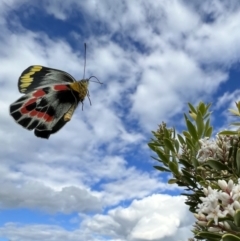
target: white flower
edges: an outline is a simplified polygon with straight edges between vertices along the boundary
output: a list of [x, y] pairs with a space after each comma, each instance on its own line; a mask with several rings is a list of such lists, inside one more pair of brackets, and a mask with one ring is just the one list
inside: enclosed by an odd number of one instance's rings
[[218, 223], [218, 218], [221, 218], [226, 217], [226, 216], [228, 212], [229, 211], [225, 210], [223, 212], [220, 210], [220, 206], [218, 205], [213, 209], [211, 209], [211, 212], [207, 215], [207, 219], [209, 220], [213, 219], [216, 226]]
[[234, 204], [232, 203], [233, 204], [228, 204], [225, 208], [224, 206], [224, 210], [228, 212], [232, 217], [235, 215]]

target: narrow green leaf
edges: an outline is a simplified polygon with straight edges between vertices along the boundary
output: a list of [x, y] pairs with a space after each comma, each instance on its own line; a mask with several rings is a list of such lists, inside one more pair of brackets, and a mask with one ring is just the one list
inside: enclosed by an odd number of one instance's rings
[[240, 116], [240, 114], [238, 110], [231, 109], [227, 109], [235, 116]]
[[240, 148], [238, 148], [236, 157], [236, 161], [238, 176], [240, 173]]
[[182, 159], [180, 157], [179, 162], [180, 163], [186, 167], [189, 168], [193, 168], [193, 165], [187, 161], [188, 160]]
[[212, 159], [213, 160], [207, 160], [207, 162], [202, 165], [206, 166], [205, 165], [209, 166], [213, 169], [221, 171], [222, 170], [228, 170], [228, 167], [224, 164], [216, 160]]
[[190, 139], [191, 139], [191, 135], [186, 131], [183, 131], [183, 134], [184, 136], [189, 138]]
[[177, 179], [169, 179], [168, 182], [168, 184], [175, 184], [177, 181]]
[[211, 127], [209, 127], [205, 134], [206, 137], [211, 137], [213, 128]]
[[186, 176], [190, 178], [194, 178], [194, 176], [189, 172], [184, 169], [181, 170], [185, 177]]
[[181, 187], [183, 186], [186, 187], [186, 183], [185, 183], [181, 181], [176, 181], [177, 185]]
[[205, 131], [204, 129], [205, 132], [210, 126], [210, 119], [208, 119], [205, 124], [205, 129], [204, 127]]
[[240, 209], [236, 210], [236, 211], [234, 215], [234, 222], [237, 227], [240, 227]]
[[197, 126], [197, 130], [198, 138], [200, 139], [202, 137], [204, 130], [204, 122], [202, 116], [203, 115], [199, 112], [198, 111], [196, 122]]
[[178, 138], [179, 142], [180, 140], [181, 145], [184, 145], [185, 143], [185, 141], [183, 137], [179, 134], [177, 134]]
[[167, 166], [169, 162], [169, 156], [165, 155], [165, 152], [164, 154], [162, 150], [158, 148], [156, 151], [157, 154], [164, 164]]
[[177, 167], [176, 163], [170, 161], [168, 164], [169, 164], [169, 168], [173, 174], [178, 175], [179, 175], [178, 165]]
[[236, 224], [234, 222], [230, 220], [226, 220], [226, 221], [232, 230], [236, 232], [240, 232], [240, 228], [236, 226]]
[[219, 238], [219, 241], [222, 236], [221, 234], [209, 232], [200, 232], [196, 234], [198, 235], [196, 236], [199, 236], [203, 238], [209, 239], [210, 240], [212, 238]]
[[236, 135], [239, 133], [236, 131], [224, 130], [226, 131], [222, 131], [217, 134], [221, 135]]
[[208, 113], [202, 118], [205, 120], [208, 118], [210, 117], [208, 116], [210, 116], [212, 112]]
[[170, 172], [170, 170], [164, 167], [160, 166], [153, 166], [154, 168], [160, 171], [165, 172]]
[[197, 114], [197, 111], [191, 103], [188, 103], [189, 108], [193, 113]]
[[211, 103], [210, 103], [206, 105], [206, 111], [208, 111], [208, 110], [211, 105]]
[[182, 176], [182, 178], [186, 183], [194, 188], [198, 187], [197, 186], [197, 185], [190, 177], [186, 176]]
[[166, 147], [174, 153], [175, 153], [175, 151], [174, 147], [172, 143], [169, 139], [165, 138], [163, 139], [165, 140], [163, 140]]
[[153, 143], [148, 143], [149, 148], [154, 151], [156, 150], [156, 145]]
[[179, 151], [179, 146], [180, 148], [179, 141], [176, 139], [175, 138], [174, 145], [175, 143], [175, 147], [177, 154]]
[[196, 121], [197, 116], [198, 115], [193, 112], [189, 110], [189, 114], [194, 121]]
[[198, 110], [201, 112], [201, 113], [203, 117], [206, 113], [206, 108], [204, 103], [202, 101], [201, 103], [200, 101]]
[[162, 163], [162, 160], [153, 156], [151, 156], [152, 159], [157, 160], [157, 161]]
[[192, 157], [191, 161], [192, 159], [192, 163], [196, 169], [199, 165], [199, 161], [196, 159], [198, 158]]
[[240, 126], [240, 122], [233, 122], [235, 123], [231, 123], [231, 125], [238, 126]]
[[187, 146], [189, 149], [193, 149], [194, 151], [194, 147], [195, 148], [193, 143], [191, 139], [187, 138], [186, 137], [186, 142]]
[[222, 241], [240, 241], [240, 237], [237, 236], [232, 234], [224, 234], [222, 237]]
[[196, 128], [192, 123], [191, 121], [187, 120], [187, 127], [189, 132], [194, 140], [197, 141], [199, 140], [198, 135], [196, 129]]

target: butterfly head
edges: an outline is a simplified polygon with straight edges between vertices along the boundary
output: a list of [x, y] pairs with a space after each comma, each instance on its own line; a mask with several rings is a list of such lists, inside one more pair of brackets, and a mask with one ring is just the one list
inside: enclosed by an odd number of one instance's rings
[[88, 86], [89, 84], [89, 79], [83, 79], [74, 83], [75, 87], [75, 91], [76, 89], [79, 94], [79, 98], [81, 102], [83, 101], [86, 96], [89, 96]]

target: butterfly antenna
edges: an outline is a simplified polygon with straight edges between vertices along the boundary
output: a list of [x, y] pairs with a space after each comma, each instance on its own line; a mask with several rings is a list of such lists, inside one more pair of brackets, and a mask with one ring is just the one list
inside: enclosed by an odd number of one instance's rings
[[85, 51], [84, 56], [85, 54], [84, 59], [84, 67], [83, 80], [85, 78], [85, 74], [86, 64], [86, 50], [87, 46], [85, 42], [84, 44], [84, 53]]
[[98, 81], [93, 81], [93, 80], [90, 82], [100, 83], [98, 84], [103, 84], [103, 83], [99, 81], [99, 79], [95, 76], [91, 76], [88, 80], [92, 79], [90, 78], [94, 78]]

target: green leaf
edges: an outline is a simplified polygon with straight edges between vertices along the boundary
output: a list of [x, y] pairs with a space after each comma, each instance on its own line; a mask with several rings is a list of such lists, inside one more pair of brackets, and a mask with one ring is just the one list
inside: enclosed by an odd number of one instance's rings
[[170, 170], [164, 167], [160, 166], [153, 166], [154, 168], [160, 171], [166, 172], [170, 172]]
[[175, 147], [177, 154], [179, 151], [179, 146], [180, 148], [179, 142], [176, 138], [174, 142], [175, 143]]
[[177, 179], [169, 179], [168, 182], [168, 184], [175, 184], [177, 181]]
[[240, 237], [237, 236], [232, 234], [224, 234], [222, 237], [222, 241], [240, 241]]
[[204, 124], [201, 112], [198, 112], [196, 122], [197, 126], [197, 130], [198, 138], [200, 139], [202, 137], [204, 130]]
[[240, 126], [240, 122], [233, 122], [235, 123], [231, 123], [231, 125], [238, 126]]
[[172, 143], [169, 139], [165, 138], [164, 137], [164, 141], [163, 139], [165, 145], [168, 149], [174, 153], [175, 153], [175, 151], [174, 147]]
[[211, 240], [212, 238], [216, 238], [217, 239], [218, 237], [219, 241], [222, 236], [221, 234], [209, 232], [200, 232], [195, 236], [197, 236]]
[[186, 185], [187, 184], [181, 181], [176, 181], [177, 185], [180, 186], [184, 186], [185, 188]]
[[178, 165], [175, 163], [170, 161], [168, 164], [169, 164], [169, 168], [172, 172], [173, 173], [176, 175], [179, 175]]
[[189, 114], [194, 121], [196, 121], [197, 115], [197, 114], [189, 110]]
[[155, 143], [148, 143], [149, 148], [154, 151], [156, 150], [156, 147]]
[[189, 132], [185, 131], [183, 131], [183, 134], [184, 136], [189, 138], [190, 140], [191, 138], [191, 134], [190, 136]]
[[197, 187], [197, 185], [190, 177], [186, 176], [182, 176], [182, 179], [186, 182], [191, 186], [195, 188]]
[[237, 135], [238, 133], [238, 131], [234, 131], [227, 130], [223, 131], [222, 131], [217, 134], [221, 135]]
[[168, 129], [164, 128], [164, 137], [166, 138], [170, 138], [170, 134]]
[[157, 154], [164, 164], [167, 166], [169, 162], [169, 158], [166, 154], [165, 156], [165, 152], [164, 154], [162, 150], [158, 148], [156, 151]]
[[206, 137], [211, 137], [213, 128], [211, 127], [209, 127], [205, 134]]
[[189, 149], [193, 149], [194, 151], [195, 148], [193, 143], [191, 139], [190, 138], [186, 138], [186, 142], [187, 146]]
[[177, 134], [178, 138], [179, 142], [180, 140], [181, 145], [184, 145], [185, 143], [185, 141], [183, 137], [179, 134]]
[[208, 110], [211, 105], [211, 103], [210, 103], [206, 105], [206, 111], [208, 111]]
[[211, 113], [207, 113], [203, 118], [205, 121], [211, 114]]
[[205, 124], [205, 132], [210, 126], [210, 119], [208, 119]]
[[234, 217], [234, 222], [237, 227], [240, 227], [240, 209], [239, 209], [237, 210], [236, 211]]
[[179, 163], [180, 163], [186, 167], [189, 168], [193, 168], [193, 165], [186, 160], [181, 158], [179, 159]]
[[226, 220], [226, 221], [232, 230], [236, 232], [240, 232], [240, 228], [236, 226], [234, 222], [230, 220]]
[[240, 173], [240, 148], [238, 148], [236, 158], [237, 172], [239, 176]]
[[192, 123], [192, 122], [188, 120], [186, 121], [188, 130], [191, 135], [195, 141], [198, 141], [199, 137], [198, 139], [198, 135], [196, 129], [196, 128]]
[[194, 178], [194, 176], [189, 172], [184, 169], [181, 170], [185, 177], [186, 176], [190, 178]]
[[238, 110], [231, 109], [227, 109], [235, 116], [240, 116], [240, 114]]
[[189, 108], [191, 111], [192, 112], [196, 114], [197, 114], [197, 112], [193, 105], [190, 103], [188, 103]]
[[152, 159], [157, 160], [157, 161], [162, 163], [162, 160], [153, 156], [151, 156]]
[[202, 117], [203, 116], [206, 114], [206, 108], [204, 103], [202, 102], [200, 102], [199, 105], [198, 109], [201, 113]]
[[192, 159], [192, 163], [196, 169], [199, 165], [199, 161], [196, 159], [198, 158], [192, 157], [191, 161]]
[[221, 171], [222, 170], [228, 170], [228, 167], [224, 164], [216, 160], [212, 159], [213, 160], [207, 160], [207, 162], [203, 164], [203, 166], [207, 166], [206, 165], [211, 167], [213, 169]]

